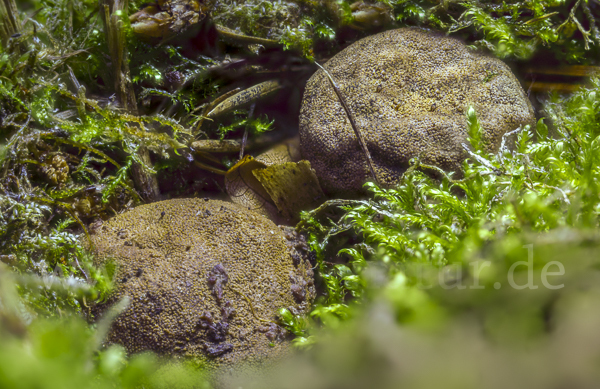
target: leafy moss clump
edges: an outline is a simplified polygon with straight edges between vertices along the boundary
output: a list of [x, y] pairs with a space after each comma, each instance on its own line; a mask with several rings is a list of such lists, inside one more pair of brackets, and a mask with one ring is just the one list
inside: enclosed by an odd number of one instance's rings
[[248, 35], [279, 40], [285, 47], [300, 49], [308, 57], [313, 57], [316, 43], [331, 42], [324, 47], [331, 48], [333, 39], [345, 40], [349, 29], [363, 35], [384, 28], [415, 26], [431, 28], [460, 36], [479, 47], [490, 51], [501, 58], [529, 59], [537, 50], [544, 48], [557, 60], [573, 63], [595, 63], [600, 43], [600, 34], [597, 23], [597, 11], [585, 1], [526, 1], [510, 0], [500, 4], [472, 1], [434, 3], [420, 0], [410, 1], [386, 0], [370, 3], [363, 3], [351, 1], [327, 1], [322, 2], [304, 1], [281, 1], [275, 2], [253, 1], [232, 1], [218, 2], [211, 12], [215, 22], [222, 24]]
[[[155, 173], [149, 159], [142, 158], [141, 149], [167, 159], [185, 147], [192, 134], [180, 123], [181, 117], [124, 110], [115, 97], [108, 94], [114, 76], [105, 62], [110, 58], [101, 19], [94, 1], [59, 1], [18, 4], [40, 9], [33, 17], [18, 13], [11, 15], [25, 22], [18, 22], [19, 31], [3, 41], [0, 59], [0, 208], [1, 214], [0, 239], [0, 257], [16, 271], [23, 273], [33, 273], [43, 278], [56, 277], [81, 283], [94, 281], [97, 270], [93, 269], [82, 245], [88, 235], [87, 226], [140, 202], [144, 194], [134, 181], [139, 172]], [[73, 295], [57, 295], [45, 289], [35, 290], [23, 285], [21, 293], [36, 311], [45, 315], [82, 311], [84, 302]], [[134, 80], [142, 84], [136, 91], [142, 103], [161, 87], [161, 98], [165, 97], [188, 114], [191, 110], [191, 94], [178, 91], [161, 82], [152, 84], [147, 80], [155, 61], [149, 61], [134, 68]], [[148, 51], [150, 55], [173, 57], [155, 72], [173, 73], [182, 78], [194, 76], [206, 68], [197, 62], [183, 58], [176, 49], [168, 46]], [[96, 298], [104, 292], [99, 290], [86, 297]], [[149, 58], [140, 56], [139, 61]]]
[[[423, 165], [417, 159], [396, 189], [381, 189], [371, 183], [367, 184], [374, 198], [366, 200], [333, 201], [332, 205], [342, 205], [344, 215], [334, 224], [320, 224], [318, 211], [307, 215], [303, 225], [310, 233], [311, 246], [315, 250], [320, 274], [327, 292], [313, 312], [313, 318], [346, 320], [356, 304], [364, 304], [373, 287], [372, 268], [383, 274], [376, 287], [396, 305], [398, 322], [427, 326], [432, 312], [451, 314], [469, 309], [485, 321], [493, 312], [480, 306], [483, 300], [494, 302], [495, 307], [504, 309], [515, 304], [504, 299], [515, 295], [495, 290], [506, 287], [507, 275], [515, 274], [515, 294], [524, 285], [531, 290], [528, 274], [539, 284], [541, 274], [550, 268], [568, 275], [555, 278], [557, 285], [570, 280], [573, 289], [586, 279], [584, 269], [591, 272], [597, 264], [596, 260], [575, 258], [567, 251], [587, 250], [586, 241], [596, 253], [600, 203], [599, 137], [600, 79], [591, 78], [590, 85], [564, 100], [555, 95], [546, 102], [544, 113], [548, 116], [538, 121], [535, 132], [527, 126], [515, 131], [516, 142], [514, 148], [508, 148], [508, 138], [497, 154], [487, 154], [480, 142], [480, 128], [474, 111], [469, 112], [470, 156], [464, 163], [464, 178], [456, 180], [434, 167]], [[544, 334], [544, 324], [554, 313], [552, 303], [562, 292], [546, 286], [535, 300], [522, 305], [523, 313], [539, 324], [532, 333]], [[445, 293], [445, 289], [466, 290], [460, 300], [456, 295], [460, 292]], [[345, 247], [335, 254], [336, 240]], [[549, 120], [552, 124], [551, 128], [544, 122]], [[441, 179], [431, 178], [431, 172]], [[553, 246], [558, 251], [550, 255]]]
[[586, 1], [507, 1], [500, 4], [470, 1], [464, 2], [446, 2], [434, 5], [424, 1], [407, 2], [390, 0], [386, 2], [393, 7], [396, 20], [402, 23], [429, 26], [454, 34], [463, 35], [480, 47], [488, 49], [501, 58], [509, 57], [526, 59], [531, 57], [535, 51], [543, 47], [549, 49], [557, 59], [570, 62], [589, 62], [595, 55], [600, 36], [597, 24], [597, 18]]

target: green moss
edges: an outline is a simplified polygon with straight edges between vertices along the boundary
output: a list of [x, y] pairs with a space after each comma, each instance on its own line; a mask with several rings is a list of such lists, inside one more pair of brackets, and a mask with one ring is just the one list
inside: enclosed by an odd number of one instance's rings
[[[469, 110], [470, 157], [464, 164], [464, 179], [454, 180], [438, 169], [423, 165], [416, 159], [396, 189], [381, 189], [371, 183], [366, 184], [372, 194], [372, 199], [341, 202], [333, 201], [332, 205], [341, 204], [345, 214], [335, 223], [324, 224], [313, 216], [319, 213], [306, 214], [302, 227], [309, 232], [311, 246], [316, 254], [318, 267], [327, 293], [312, 313], [318, 318], [324, 310], [347, 306], [349, 296], [364, 305], [364, 286], [375, 287], [366, 269], [376, 262], [385, 274], [376, 287], [388, 291], [388, 297], [403, 307], [407, 302], [393, 291], [398, 278], [402, 276], [402, 293], [415, 293], [427, 301], [450, 304], [438, 288], [429, 293], [421, 288], [423, 283], [436, 282], [439, 271], [461, 271], [458, 282], [470, 281], [476, 276], [471, 267], [476, 261], [489, 260], [494, 270], [485, 281], [488, 289], [501, 280], [512, 264], [527, 260], [527, 251], [522, 247], [530, 242], [538, 242], [544, 251], [546, 236], [564, 236], [570, 234], [574, 237], [573, 250], [579, 249], [579, 242], [599, 227], [600, 191], [600, 163], [598, 151], [599, 98], [600, 80], [593, 77], [590, 85], [564, 100], [555, 95], [545, 103], [545, 113], [549, 119], [540, 119], [536, 128], [537, 140], [528, 126], [517, 131], [515, 149], [502, 148], [494, 155], [485, 152], [480, 142], [481, 129], [474, 111]], [[411, 321], [421, 308], [417, 305], [410, 305], [411, 315], [398, 313], [400, 322]], [[546, 258], [536, 255], [533, 265], [537, 272], [548, 264], [554, 256]], [[581, 264], [578, 259], [567, 256], [563, 262], [564, 266], [597, 266]], [[334, 238], [343, 236], [342, 250], [335, 254], [330, 246], [338, 247]], [[555, 137], [548, 136], [547, 120], [552, 122]], [[443, 179], [437, 180], [430, 177], [431, 169]], [[485, 316], [485, 310], [475, 305], [477, 312]], [[348, 249], [348, 239], [356, 242]], [[477, 299], [474, 291], [468, 297]], [[429, 303], [422, 309], [429, 310]]]
[[251, 134], [260, 134], [266, 132], [271, 131], [274, 121], [268, 121], [268, 118], [256, 118], [252, 119], [245, 115], [240, 115], [244, 112], [236, 111], [235, 114], [237, 114], [234, 118], [231, 124], [227, 125], [219, 124], [218, 132], [222, 140], [229, 133], [241, 128], [245, 128], [249, 130]]

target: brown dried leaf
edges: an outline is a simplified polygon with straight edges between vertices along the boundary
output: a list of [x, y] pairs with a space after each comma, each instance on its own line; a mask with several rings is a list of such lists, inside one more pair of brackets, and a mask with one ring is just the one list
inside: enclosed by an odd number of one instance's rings
[[256, 169], [262, 169], [267, 166], [263, 163], [258, 161], [251, 156], [247, 155], [228, 171], [225, 177], [225, 184], [227, 192], [233, 202], [271, 218], [277, 215], [277, 209], [273, 203], [269, 195], [257, 178], [253, 175], [252, 171]]
[[277, 223], [284, 223], [289, 224], [298, 222], [299, 211], [311, 209], [319, 205], [325, 198], [318, 182], [317, 178], [308, 161], [294, 162], [299, 160], [300, 156], [298, 145], [298, 139], [293, 139], [276, 146], [261, 154], [255, 159], [250, 156], [245, 157], [227, 172], [225, 179], [226, 189], [232, 201], [269, 217]]
[[276, 80], [269, 80], [250, 87], [226, 99], [219, 104], [207, 114], [207, 117], [212, 118], [224, 113], [229, 112], [242, 106], [243, 105], [253, 102], [259, 98], [264, 97], [277, 90], [281, 87], [280, 83]]
[[192, 142], [191, 147], [195, 152], [204, 152], [209, 153], [216, 152], [223, 153], [238, 152], [241, 147], [241, 143], [236, 140], [200, 140]]
[[289, 140], [285, 142], [279, 144], [259, 155], [256, 159], [257, 160], [264, 163], [265, 165], [270, 166], [275, 164], [279, 164], [287, 162], [298, 162], [301, 158], [299, 148], [299, 138], [297, 137]]
[[274, 202], [278, 209], [280, 214], [287, 222], [295, 224], [299, 221], [299, 216], [300, 212], [315, 208], [323, 202], [325, 198], [314, 171], [310, 166], [310, 162], [304, 160], [299, 162], [288, 162], [277, 164], [261, 169], [256, 169], [251, 172], [255, 176]]

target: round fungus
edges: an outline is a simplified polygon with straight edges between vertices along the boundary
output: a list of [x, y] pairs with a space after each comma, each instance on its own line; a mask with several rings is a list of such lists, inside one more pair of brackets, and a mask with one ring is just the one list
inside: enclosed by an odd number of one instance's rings
[[[423, 163], [436, 165], [449, 171], [459, 171], [466, 154], [461, 144], [467, 143], [467, 126], [466, 113], [470, 105], [475, 109], [483, 129], [483, 141], [489, 151], [498, 150], [504, 134], [523, 125], [535, 123], [534, 113], [527, 96], [507, 65], [500, 61], [472, 50], [458, 40], [416, 28], [407, 28], [388, 31], [362, 39], [343, 50], [327, 62], [324, 66], [337, 82], [370, 152], [378, 179], [385, 186], [397, 184], [412, 158], [419, 157]], [[308, 81], [302, 103], [300, 118], [300, 134], [302, 154], [315, 170], [324, 190], [330, 194], [347, 194], [360, 192], [365, 181], [371, 177], [367, 162], [344, 110], [323, 70], [319, 70]]]
[[175, 199], [143, 205], [115, 217], [98, 228], [92, 238], [99, 263], [116, 263], [115, 289], [105, 303], [94, 306], [94, 313], [99, 316], [111, 305], [128, 295], [131, 302], [128, 308], [116, 318], [108, 334], [108, 342], [121, 344], [131, 353], [149, 350], [165, 355], [188, 356], [205, 360], [209, 366], [227, 366], [244, 361], [250, 363], [283, 354], [289, 346], [289, 334], [277, 324], [277, 311], [285, 307], [298, 316], [306, 313], [315, 295], [313, 275], [307, 255], [308, 249], [302, 237], [289, 227], [279, 227], [264, 217], [234, 204], [215, 200], [187, 199]]

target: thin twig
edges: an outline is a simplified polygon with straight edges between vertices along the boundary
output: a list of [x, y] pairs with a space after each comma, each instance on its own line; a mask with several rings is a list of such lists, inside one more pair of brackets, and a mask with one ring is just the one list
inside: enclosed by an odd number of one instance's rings
[[525, 25], [537, 22], [548, 18], [553, 16], [557, 14], [559, 14], [559, 12], [553, 12], [542, 16], [531, 19], [523, 23]]
[[467, 145], [463, 143], [462, 146], [465, 151], [473, 158], [478, 161], [478, 162], [494, 172], [499, 175], [503, 174], [503, 172], [499, 169], [495, 167], [486, 159], [478, 155], [471, 151]]
[[247, 302], [250, 308], [253, 315], [256, 319], [260, 321], [270, 323], [277, 324], [279, 323], [266, 319], [264, 319], [258, 316], [255, 311], [252, 302], [243, 292], [239, 291], [235, 288], [231, 287], [232, 290], [244, 298]]
[[94, 245], [88, 230], [84, 224], [77, 215], [72, 205], [67, 203], [62, 202], [52, 199], [47, 199], [43, 197], [35, 195], [30, 195], [30, 199], [38, 202], [56, 206], [60, 207], [66, 211], [80, 226], [84, 232], [87, 239], [90, 247], [94, 247]]
[[[247, 141], [249, 129], [248, 131], [248, 125], [246, 125], [245, 128], [242, 140], [239, 157], [240, 161], [243, 157], [244, 155], [244, 151]], [[252, 118], [256, 104], [257, 103], [253, 103], [250, 108], [248, 115], [248, 119], [250, 120]]]
[[376, 183], [380, 186], [380, 183], [374, 169], [373, 162], [365, 141], [359, 131], [354, 119], [344, 98], [335, 81], [329, 72], [325, 68], [315, 61], [315, 64], [321, 68], [324, 72], [328, 78], [334, 90], [344, 109], [354, 131], [357, 137], [362, 150], [366, 157], [369, 168], [374, 179]]
[[593, 39], [594, 37], [599, 45], [600, 43], [600, 33], [596, 24], [596, 20], [592, 14], [587, 2], [583, 2], [582, 5], [583, 10], [588, 20], [590, 26], [590, 30], [593, 34]]
[[[325, 202], [316, 208], [306, 213], [311, 218], [312, 218], [327, 208], [332, 207], [339, 207], [359, 204], [363, 203], [359, 200], [332, 199], [334, 200], [329, 200]], [[306, 219], [299, 222], [296, 226], [296, 229], [299, 230], [303, 228], [306, 223]]]
[[80, 265], [78, 260], [76, 256], [75, 255], [74, 259], [78, 269], [80, 270], [84, 277], [86, 281], [90, 281], [89, 280], [87, 275]]
[[227, 174], [227, 171], [216, 168], [198, 161], [194, 161], [194, 164], [200, 168], [207, 170], [211, 172], [219, 175], [223, 175], [223, 176]]

